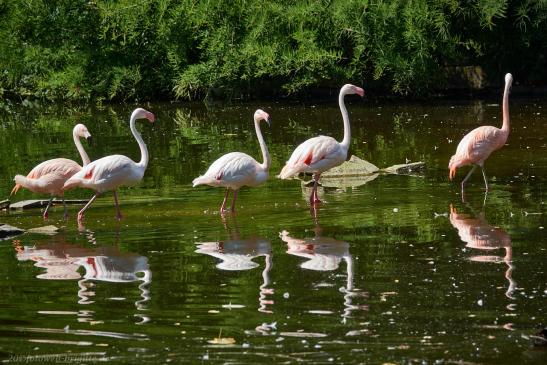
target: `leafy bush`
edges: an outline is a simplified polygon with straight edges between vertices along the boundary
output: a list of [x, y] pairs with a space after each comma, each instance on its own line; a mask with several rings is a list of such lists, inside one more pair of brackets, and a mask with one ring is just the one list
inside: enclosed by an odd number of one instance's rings
[[319, 88], [337, 88], [343, 83], [354, 82], [384, 93], [420, 95], [442, 88], [447, 78], [447, 66], [481, 65], [492, 80], [499, 80], [507, 70], [517, 74], [520, 81], [534, 83], [547, 81], [547, 71], [544, 67], [547, 45], [543, 32], [547, 25], [547, 0], [285, 0], [273, 1], [251, 0], [24, 0], [0, 0], [0, 89], [6, 90], [1, 95], [21, 95], [56, 100], [104, 99], [109, 100], [168, 98], [236, 97], [240, 98], [295, 95]]

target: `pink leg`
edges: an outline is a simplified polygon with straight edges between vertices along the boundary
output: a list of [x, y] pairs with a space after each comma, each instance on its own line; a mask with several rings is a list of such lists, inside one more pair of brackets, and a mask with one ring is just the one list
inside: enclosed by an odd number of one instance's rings
[[225, 194], [224, 199], [220, 208], [220, 213], [222, 214], [225, 210], [227, 199], [229, 191], [229, 190], [227, 187]]
[[476, 169], [477, 165], [473, 165], [472, 169], [469, 172], [461, 183], [461, 188], [463, 194], [465, 184], [470, 177], [474, 171]]
[[51, 197], [45, 210], [43, 214], [43, 219], [48, 219], [48, 212], [50, 208], [51, 204], [52, 206], [52, 202], [54, 198], [55, 197]]
[[319, 200], [317, 192], [318, 186], [318, 182], [320, 178], [321, 173], [318, 173], [314, 174], [314, 184], [311, 196], [310, 197], [310, 203], [312, 206], [318, 203], [321, 203], [320, 198]]
[[238, 192], [238, 190], [234, 190], [234, 194], [232, 203], [231, 207], [231, 211], [234, 212], [235, 212], [235, 204]]
[[118, 201], [117, 190], [114, 190], [113, 192], [117, 214], [116, 216], [117, 220], [121, 220], [123, 217], [121, 213], [121, 212]]
[[78, 221], [82, 221], [84, 217], [84, 214], [85, 212], [88, 208], [100, 194], [101, 193], [96, 193], [80, 211], [79, 211], [77, 219]]

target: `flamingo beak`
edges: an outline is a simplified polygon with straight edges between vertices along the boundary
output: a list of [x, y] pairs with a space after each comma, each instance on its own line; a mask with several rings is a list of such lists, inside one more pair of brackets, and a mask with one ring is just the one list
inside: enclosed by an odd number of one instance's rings
[[357, 87], [355, 87], [355, 90], [356, 94], [357, 94], [362, 97], [364, 97], [365, 94], [364, 89]]
[[147, 119], [152, 123], [154, 123], [155, 119], [155, 115], [153, 113], [149, 112], [148, 112], [146, 116], [146, 120]]
[[267, 115], [267, 117], [265, 119], [266, 123], [267, 121], [268, 126], [271, 126], [271, 119], [269, 115]]

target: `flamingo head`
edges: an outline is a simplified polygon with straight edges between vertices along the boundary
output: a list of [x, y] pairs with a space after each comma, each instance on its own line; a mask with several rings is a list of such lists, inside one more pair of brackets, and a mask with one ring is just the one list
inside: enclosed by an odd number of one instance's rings
[[351, 84], [347, 84], [342, 87], [341, 91], [344, 95], [349, 94], [356, 94], [362, 97], [364, 97], [364, 89], [361, 88]]
[[87, 141], [91, 143], [92, 137], [86, 126], [83, 124], [77, 124], [74, 128], [72, 133], [80, 138], [86, 138]]
[[508, 85], [510, 87], [512, 83], [513, 79], [512, 75], [511, 73], [507, 73], [505, 76], [505, 81], [506, 85]]
[[257, 109], [254, 115], [254, 120], [256, 121], [265, 120], [270, 126], [271, 119], [268, 113], [267, 113], [260, 109]]
[[132, 114], [132, 118], [137, 119], [148, 119], [152, 124], [155, 120], [155, 115], [152, 113], [142, 108], [138, 108], [134, 110]]

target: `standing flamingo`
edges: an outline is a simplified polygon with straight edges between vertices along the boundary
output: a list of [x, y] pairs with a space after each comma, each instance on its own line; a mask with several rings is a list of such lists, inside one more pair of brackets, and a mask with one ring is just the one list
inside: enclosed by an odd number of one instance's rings
[[346, 160], [351, 138], [350, 125], [348, 114], [344, 102], [344, 96], [348, 94], [357, 94], [362, 97], [364, 96], [364, 89], [350, 84], [346, 84], [341, 88], [339, 96], [339, 104], [342, 115], [344, 126], [344, 137], [341, 143], [337, 142], [334, 138], [327, 136], [318, 136], [307, 140], [298, 146], [294, 151], [278, 176], [282, 179], [286, 179], [301, 172], [314, 172], [314, 184], [312, 192], [310, 196], [310, 203], [312, 206], [320, 202], [317, 193], [318, 181], [320, 177], [321, 173], [341, 164]]
[[200, 185], [207, 185], [215, 187], [226, 187], [224, 199], [220, 208], [222, 214], [225, 210], [228, 194], [230, 189], [234, 191], [231, 211], [235, 212], [235, 206], [238, 190], [243, 186], [249, 186], [253, 187], [261, 184], [268, 179], [268, 172], [270, 165], [270, 158], [259, 124], [261, 120], [265, 120], [269, 125], [270, 119], [268, 114], [259, 108], [254, 114], [254, 121], [256, 133], [260, 146], [264, 161], [261, 165], [252, 157], [244, 153], [238, 152], [234, 152], [226, 154], [214, 161], [205, 174], [198, 177], [193, 180], [193, 187]]
[[450, 171], [449, 176], [451, 180], [455, 177], [457, 167], [473, 164], [472, 168], [461, 183], [462, 194], [463, 193], [465, 184], [478, 165], [481, 168], [485, 184], [486, 191], [490, 190], [484, 168], [484, 163], [491, 153], [500, 148], [506, 143], [509, 133], [509, 92], [513, 79], [512, 74], [508, 73], [505, 76], [505, 84], [502, 109], [503, 115], [503, 123], [501, 129], [491, 126], [480, 126], [465, 135], [458, 145], [456, 153], [451, 158], [449, 164]]
[[[26, 177], [22, 175], [16, 175], [14, 179], [16, 184], [10, 194], [15, 194], [22, 187], [36, 193], [42, 193], [52, 195], [43, 214], [43, 218], [47, 220], [49, 209], [55, 196], [61, 197], [64, 205], [64, 213], [65, 219], [68, 215], [67, 207], [64, 198], [63, 184], [72, 176], [81, 170], [82, 168], [78, 163], [72, 160], [64, 158], [56, 158], [42, 162], [31, 170]], [[85, 138], [89, 141], [92, 138], [86, 126], [82, 124], [77, 124], [73, 129], [73, 139], [82, 159], [83, 166], [89, 165], [90, 160], [80, 141], [81, 136]]]
[[154, 114], [142, 108], [138, 108], [133, 111], [130, 120], [130, 128], [132, 133], [139, 145], [141, 153], [141, 160], [137, 163], [123, 155], [110, 155], [97, 160], [90, 163], [77, 173], [65, 182], [63, 190], [67, 190], [77, 187], [82, 187], [94, 190], [97, 192], [82, 209], [78, 212], [78, 221], [82, 221], [84, 217], [84, 213], [100, 194], [107, 191], [113, 190], [114, 197], [117, 213], [117, 219], [121, 221], [122, 215], [119, 206], [117, 193], [116, 189], [121, 186], [131, 186], [137, 184], [142, 179], [149, 160], [148, 150], [141, 136], [135, 127], [135, 120], [145, 118], [153, 123], [155, 119]]

